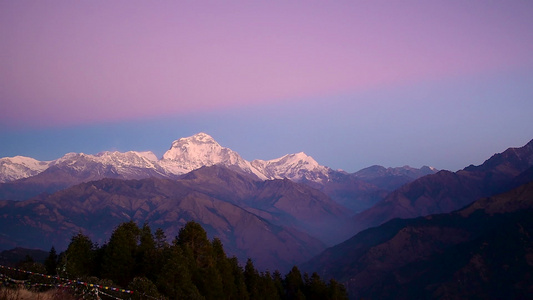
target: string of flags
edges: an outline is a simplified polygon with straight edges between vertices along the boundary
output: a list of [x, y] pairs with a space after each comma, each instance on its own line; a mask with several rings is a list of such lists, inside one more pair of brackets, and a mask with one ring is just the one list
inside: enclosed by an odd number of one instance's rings
[[[83, 285], [88, 287], [92, 287], [100, 289], [120, 292], [128, 294], [134, 294], [134, 291], [130, 290], [113, 287], [106, 286], [94, 284], [78, 280], [74, 280], [66, 278], [63, 278], [59, 276], [55, 276], [38, 273], [11, 267], [0, 265], [0, 269], [10, 270], [37, 276], [40, 276], [44, 278], [55, 279], [61, 281], [65, 283], [64, 285], [59, 284], [53, 285], [46, 285], [51, 286], [64, 287], [69, 286], [73, 284]], [[18, 283], [24, 283], [24, 281], [19, 281], [12, 279], [13, 282]], [[3, 275], [2, 277], [8, 277]]]

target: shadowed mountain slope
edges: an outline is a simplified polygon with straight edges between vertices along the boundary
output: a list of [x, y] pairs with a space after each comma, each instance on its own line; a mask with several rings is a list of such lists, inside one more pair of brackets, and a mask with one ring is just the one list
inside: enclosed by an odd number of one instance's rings
[[365, 298], [374, 299], [394, 298], [399, 299], [428, 299], [432, 298], [459, 299], [527, 299], [533, 292], [533, 217], [533, 181], [508, 192], [491, 197], [479, 199], [466, 208], [452, 213], [432, 215], [413, 219], [394, 219], [378, 227], [368, 229], [359, 233], [352, 238], [327, 250], [303, 266], [303, 270], [319, 270], [322, 277], [333, 277], [346, 285], [353, 299]]
[[326, 235], [326, 232], [334, 232], [334, 227], [354, 228], [346, 224], [350, 219], [346, 210], [321, 193], [309, 187], [285, 180], [262, 181], [221, 166], [203, 167], [186, 175], [178, 181], [154, 178], [138, 180], [105, 179], [80, 184], [50, 195], [44, 195], [25, 201], [0, 201], [0, 244], [4, 249], [17, 246], [49, 248], [53, 245], [59, 249], [64, 249], [72, 235], [82, 231], [99, 243], [103, 243], [119, 223], [131, 220], [141, 223], [147, 222], [154, 228], [160, 227], [172, 238], [187, 221], [195, 220], [205, 228], [211, 238], [217, 236], [222, 240], [229, 253], [236, 255], [242, 262], [251, 256], [258, 267], [284, 270], [317, 254], [325, 248], [324, 242], [330, 243], [337, 242], [350, 233]]
[[470, 166], [457, 172], [443, 171], [422, 177], [403, 186], [391, 193], [384, 199], [371, 208], [364, 211], [354, 217], [357, 231], [381, 224], [394, 218], [411, 218], [431, 214], [449, 212], [464, 207], [476, 199], [500, 193], [533, 179], [531, 168], [533, 164], [533, 140], [521, 148], [510, 148], [500, 154], [496, 154], [479, 166]]

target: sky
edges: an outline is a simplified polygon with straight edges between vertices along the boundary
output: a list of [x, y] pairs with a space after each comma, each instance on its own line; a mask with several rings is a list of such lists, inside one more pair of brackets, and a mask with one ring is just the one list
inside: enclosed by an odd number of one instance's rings
[[247, 159], [273, 159], [289, 153], [305, 152], [323, 165], [352, 172], [376, 164], [388, 167], [426, 165], [454, 171], [472, 164], [480, 164], [493, 154], [511, 147], [521, 147], [533, 138], [533, 1], [379, 1], [29, 1], [0, 1], [0, 158], [21, 155], [43, 160], [53, 160], [69, 152], [97, 153], [103, 151], [152, 151], [160, 157], [176, 139], [203, 132]]

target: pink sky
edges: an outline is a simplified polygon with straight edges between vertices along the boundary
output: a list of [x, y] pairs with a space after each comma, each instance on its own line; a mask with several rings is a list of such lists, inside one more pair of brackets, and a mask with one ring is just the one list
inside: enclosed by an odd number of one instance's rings
[[0, 99], [0, 125], [10, 127], [60, 126], [183, 114], [200, 111], [310, 98], [427, 82], [533, 66], [533, 5], [527, 1], [263, 1], [166, 1], [2, 1], [0, 5]]

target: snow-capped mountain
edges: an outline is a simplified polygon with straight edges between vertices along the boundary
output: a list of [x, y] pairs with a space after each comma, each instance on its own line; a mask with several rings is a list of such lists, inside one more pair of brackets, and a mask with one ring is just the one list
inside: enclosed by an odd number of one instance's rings
[[159, 174], [166, 177], [166, 171], [160, 167], [156, 155], [149, 151], [143, 152], [129, 151], [124, 153], [116, 151], [112, 152], [106, 151], [94, 155], [79, 153], [69, 153], [58, 159], [51, 162], [50, 166], [69, 169], [73, 171], [83, 172], [110, 173], [126, 178], [143, 178]]
[[29, 157], [19, 156], [11, 157], [0, 158], [0, 183], [7, 182], [36, 175], [47, 169], [50, 163], [46, 161], [39, 161], [35, 159]]
[[327, 181], [331, 169], [321, 165], [310, 156], [306, 155], [303, 151], [295, 154], [288, 154], [280, 158], [266, 161], [262, 160], [255, 160], [251, 162], [251, 165], [269, 179], [279, 179], [286, 178], [297, 182], [304, 181], [311, 181], [318, 182]]
[[245, 172], [253, 174], [262, 179], [268, 179], [260, 172], [252, 167], [251, 163], [245, 160], [236, 152], [219, 144], [210, 136], [204, 133], [200, 133], [186, 138], [181, 138], [173, 142], [171, 148], [165, 153], [159, 163], [168, 173], [178, 175], [187, 173], [205, 166], [222, 165], [234, 168], [236, 167]]
[[36, 175], [50, 167], [60, 168], [73, 172], [83, 172], [92, 174], [90, 178], [96, 178], [100, 175], [118, 177], [129, 179], [149, 177], [155, 175], [159, 177], [173, 177], [187, 173], [205, 166], [221, 165], [257, 176], [261, 180], [286, 178], [295, 181], [314, 181], [318, 182], [327, 179], [330, 169], [320, 165], [311, 157], [302, 152], [295, 154], [289, 154], [277, 159], [269, 160], [256, 160], [250, 162], [242, 158], [237, 152], [222, 146], [206, 133], [199, 133], [192, 136], [179, 139], [173, 142], [169, 150], [165, 152], [162, 158], [158, 159], [155, 154], [149, 151], [145, 152], [128, 151], [124, 153], [116, 151], [112, 152], [108, 151], [102, 152], [95, 155], [80, 153], [68, 153], [58, 159], [48, 162], [41, 162], [32, 158], [21, 157], [9, 158], [3, 158], [0, 162], [0, 176], [1, 182], [7, 182]]
[[[0, 160], [0, 182], [8, 182], [23, 178], [31, 177], [46, 171], [42, 176], [57, 177], [52, 180], [58, 181], [58, 169], [65, 176], [69, 177], [69, 185], [79, 181], [95, 180], [107, 177], [127, 179], [137, 179], [151, 177], [159, 177], [174, 178], [205, 166], [222, 165], [237, 171], [251, 174], [262, 180], [282, 179], [286, 178], [296, 182], [301, 182], [310, 184], [317, 188], [322, 187], [331, 180], [338, 181], [339, 176], [344, 177], [349, 174], [333, 170], [325, 166], [320, 165], [316, 160], [302, 152], [294, 154], [288, 154], [280, 158], [269, 160], [262, 160], [258, 159], [251, 162], [244, 159], [236, 152], [219, 144], [209, 135], [205, 133], [199, 133], [192, 136], [178, 139], [173, 142], [169, 150], [159, 159], [151, 151], [143, 152], [129, 151], [124, 153], [116, 151], [112, 152], [106, 151], [95, 155], [79, 153], [69, 153], [60, 158], [50, 162], [41, 162], [31, 158], [24, 157], [4, 158]], [[386, 169], [378, 166], [374, 166], [357, 174], [358, 179], [366, 179], [373, 176], [380, 178], [389, 173], [433, 173], [436, 172], [428, 167], [419, 170], [407, 167]], [[37, 180], [43, 182], [50, 182], [48, 180]], [[420, 176], [414, 176], [410, 181]]]

